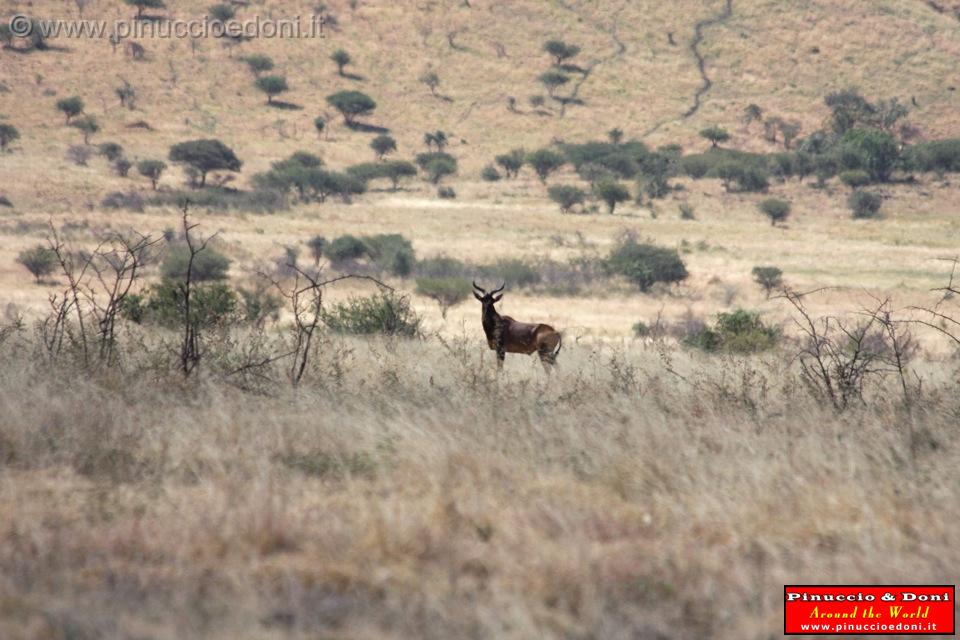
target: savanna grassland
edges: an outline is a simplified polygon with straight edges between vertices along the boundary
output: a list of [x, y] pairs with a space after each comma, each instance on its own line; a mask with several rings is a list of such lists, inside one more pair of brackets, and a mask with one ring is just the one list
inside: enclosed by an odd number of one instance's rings
[[[781, 635], [784, 583], [954, 584], [960, 567], [956, 285], [949, 280], [960, 227], [956, 166], [929, 170], [910, 149], [960, 136], [955, 79], [960, 23], [953, 3], [914, 1], [373, 2], [259, 2], [235, 6], [236, 18], [327, 15], [324, 37], [315, 39], [142, 39], [142, 60], [104, 39], [52, 39], [39, 50], [16, 38], [0, 49], [0, 123], [18, 130], [0, 160], [0, 323], [0, 639], [359, 638], [772, 638]], [[669, 188], [650, 196], [648, 168], [615, 180], [630, 192], [610, 214], [586, 170], [568, 161], [540, 181], [531, 165], [493, 182], [480, 176], [499, 154], [603, 141], [617, 151], [621, 140], [639, 162], [664, 159]], [[534, 357], [509, 355], [499, 371], [468, 287], [447, 310], [425, 294], [422, 280], [444, 265], [443, 279], [507, 287], [500, 311], [522, 320], [550, 323], [564, 334], [558, 367], [546, 373]], [[438, 130], [457, 170], [432, 184], [423, 166], [393, 189], [380, 179], [350, 193], [308, 198], [276, 163], [306, 151], [334, 173], [377, 161], [370, 140], [387, 133], [397, 144], [387, 159], [414, 161]], [[896, 142], [894, 171], [863, 186], [882, 203], [880, 214], [855, 218], [848, 203], [855, 179], [830, 159], [855, 147], [824, 98], [852, 86], [866, 99], [861, 126], [896, 99], [906, 111], [882, 131]], [[787, 156], [792, 168], [760, 189], [738, 188], [718, 167], [696, 176], [684, 159], [742, 152], [766, 167]], [[684, 263], [685, 277], [637, 287], [644, 272], [612, 269], [611, 251], [640, 242], [662, 247]], [[203, 188], [170, 155], [171, 145], [198, 139], [220, 139], [243, 163], [239, 171], [212, 170]], [[7, 1], [1, 13], [48, 18], [130, 19], [137, 8], [109, 0], [75, 3]], [[190, 282], [203, 318], [183, 304], [184, 200], [193, 243], [209, 239], [206, 282]], [[378, 105], [351, 128], [326, 98], [343, 89], [367, 93]], [[268, 102], [246, 61], [267, 55], [289, 88]], [[210, 7], [191, 0], [145, 10], [166, 20], [202, 17]], [[23, 253], [39, 245], [65, 259], [33, 278]], [[563, 214], [547, 189], [577, 185], [588, 198]], [[795, 167], [820, 131], [831, 145], [804, 176]], [[359, 237], [366, 253], [338, 260], [329, 250], [334, 238]], [[581, 49], [555, 69], [543, 43], [558, 38]], [[138, 266], [120, 296], [107, 285], [122, 258]], [[757, 207], [770, 198], [789, 202], [790, 216], [774, 225]], [[753, 279], [754, 266], [777, 266], [783, 279], [767, 293]], [[338, 304], [390, 298], [389, 319]], [[136, 164], [153, 158], [168, 164], [154, 188]], [[100, 145], [110, 142], [133, 164], [124, 177]], [[541, 78], [559, 68], [567, 76], [553, 98]], [[57, 102], [81, 97], [83, 111], [67, 118]], [[717, 150], [700, 133], [711, 126], [725, 129]], [[344, 74], [329, 57], [339, 48], [350, 53]], [[303, 290], [305, 281], [367, 275]], [[91, 133], [67, 124], [89, 117], [98, 125]], [[327, 243], [315, 259], [307, 242], [318, 235]]]

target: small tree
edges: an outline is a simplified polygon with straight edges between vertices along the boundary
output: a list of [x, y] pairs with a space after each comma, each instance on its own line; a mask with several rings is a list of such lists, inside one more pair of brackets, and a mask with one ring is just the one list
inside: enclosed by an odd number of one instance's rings
[[235, 172], [240, 171], [242, 163], [236, 156], [233, 151], [219, 140], [209, 139], [200, 139], [179, 143], [172, 146], [169, 153], [169, 158], [172, 162], [184, 165], [193, 170], [199, 175], [199, 179], [194, 186], [205, 187], [206, 174], [211, 171], [224, 170]]
[[442, 317], [446, 319], [448, 310], [468, 298], [472, 290], [470, 282], [466, 278], [452, 277], [425, 277], [416, 279], [417, 293], [436, 301], [440, 307]]
[[115, 88], [115, 93], [119, 99], [122, 107], [126, 107], [129, 109], [133, 109], [135, 104], [136, 92], [134, 88], [128, 83], [125, 80], [122, 86]]
[[874, 218], [879, 215], [883, 202], [883, 198], [877, 193], [861, 189], [857, 189], [852, 193], [848, 199], [848, 205], [851, 209], [853, 218], [860, 219]]
[[771, 225], [775, 225], [779, 222], [786, 220], [791, 211], [791, 206], [788, 201], [772, 198], [766, 199], [759, 203], [758, 207], [760, 211], [770, 219]]
[[425, 170], [431, 183], [438, 184], [443, 177], [456, 173], [457, 167], [456, 161], [444, 156], [439, 156], [429, 160], [424, 167]]
[[145, 9], [160, 9], [165, 8], [165, 3], [161, 0], [124, 0], [126, 4], [137, 8], [137, 18], [139, 19], [143, 17], [143, 13]]
[[420, 76], [420, 82], [427, 85], [434, 97], [438, 97], [437, 90], [440, 83], [440, 76], [434, 71], [429, 71]]
[[282, 76], [272, 75], [267, 76], [258, 77], [256, 81], [256, 86], [268, 96], [268, 104], [273, 104], [273, 97], [289, 90], [286, 80]]
[[865, 186], [871, 182], [871, 178], [870, 174], [862, 170], [850, 170], [848, 171], [844, 171], [839, 174], [839, 179], [846, 185], [854, 189]]
[[542, 73], [538, 78], [547, 90], [550, 96], [554, 98], [556, 90], [566, 84], [570, 81], [570, 77], [566, 74], [560, 71], [554, 70], [549, 70], [549, 71]]
[[378, 160], [383, 160], [385, 155], [396, 150], [397, 148], [396, 140], [392, 137], [385, 134], [381, 134], [376, 137], [370, 142], [370, 146], [374, 151]]
[[624, 132], [619, 128], [613, 128], [607, 132], [607, 136], [611, 143], [615, 145], [619, 145], [623, 138]]
[[115, 159], [112, 164], [113, 169], [119, 177], [127, 177], [133, 165], [133, 162], [122, 156]]
[[554, 63], [558, 66], [562, 65], [568, 59], [576, 56], [580, 51], [580, 47], [575, 45], [568, 44], [560, 40], [549, 40], [544, 45], [543, 50], [554, 58]]
[[325, 237], [321, 235], [316, 235], [308, 240], [306, 243], [311, 253], [315, 266], [319, 266], [320, 261], [323, 256], [327, 241]]
[[272, 70], [274, 68], [274, 64], [271, 58], [265, 55], [251, 55], [244, 58], [244, 60], [250, 70], [255, 76], [259, 76], [261, 73]]
[[764, 291], [768, 299], [773, 290], [783, 287], [782, 270], [773, 266], [755, 266], [751, 272], [754, 280]]
[[573, 185], [553, 185], [548, 188], [548, 194], [551, 199], [558, 204], [562, 213], [568, 213], [574, 206], [583, 204], [586, 198], [586, 193], [578, 187]]
[[223, 23], [228, 21], [234, 18], [236, 14], [235, 8], [228, 4], [221, 3], [210, 6], [208, 9], [211, 18], [215, 21]]
[[566, 160], [562, 155], [550, 149], [544, 148], [531, 153], [525, 159], [526, 163], [532, 167], [537, 174], [541, 182], [545, 182], [549, 175], [565, 164]]
[[599, 182], [594, 186], [593, 191], [596, 197], [605, 202], [611, 215], [614, 213], [616, 205], [622, 202], [629, 200], [630, 196], [629, 190], [617, 181], [606, 179]]
[[656, 282], [671, 284], [685, 280], [689, 275], [677, 251], [646, 243], [640, 244], [631, 239], [618, 245], [606, 260], [607, 267], [611, 272], [622, 275], [639, 287], [641, 291], [647, 292]]
[[719, 144], [727, 141], [730, 139], [730, 135], [728, 131], [718, 126], [712, 126], [704, 129], [700, 131], [700, 136], [703, 137], [711, 142], [712, 148], [717, 148]]
[[754, 103], [750, 103], [744, 110], [744, 124], [748, 126], [755, 121], [761, 121], [763, 116], [763, 111], [761, 107]]
[[501, 180], [501, 175], [500, 173], [493, 164], [487, 164], [482, 168], [481, 173], [481, 177], [484, 181], [491, 182], [495, 182]]
[[447, 134], [441, 130], [437, 130], [434, 132], [428, 132], [424, 134], [424, 142], [429, 150], [435, 144], [438, 152], [443, 152], [444, 148], [449, 142]]
[[525, 153], [523, 149], [515, 149], [506, 154], [499, 155], [495, 157], [495, 162], [503, 168], [508, 178], [515, 178], [518, 174], [524, 163]]
[[20, 252], [16, 260], [20, 264], [24, 267], [34, 276], [37, 283], [41, 282], [42, 278], [52, 274], [58, 263], [56, 253], [49, 248], [42, 245], [36, 245], [35, 247]]
[[316, 130], [318, 134], [318, 136], [322, 136], [326, 128], [326, 120], [321, 116], [319, 116], [314, 119], [313, 123]]
[[341, 91], [327, 96], [327, 102], [339, 111], [343, 117], [346, 124], [349, 126], [354, 124], [357, 117], [368, 115], [374, 111], [377, 105], [375, 101], [364, 93], [356, 91]]
[[120, 144], [112, 142], [105, 142], [107, 143], [102, 143], [97, 146], [98, 153], [109, 161], [112, 162], [123, 156], [123, 149]]
[[417, 172], [416, 168], [411, 162], [403, 160], [393, 160], [382, 163], [382, 175], [391, 180], [393, 190], [396, 191], [398, 189], [400, 180], [404, 178], [415, 176]]
[[340, 76], [344, 76], [344, 68], [351, 63], [352, 59], [348, 52], [342, 48], [336, 50], [331, 54], [330, 59], [335, 62], [338, 68], [338, 73]]
[[87, 116], [76, 119], [70, 124], [82, 132], [85, 144], [89, 144], [90, 137], [99, 131], [100, 127], [96, 119], [92, 116]]
[[149, 179], [151, 183], [153, 190], [157, 190], [157, 184], [162, 174], [167, 166], [163, 161], [157, 160], [150, 159], [137, 162], [137, 170], [140, 175]]
[[65, 122], [69, 123], [72, 118], [84, 111], [84, 104], [81, 98], [77, 96], [73, 96], [56, 101], [56, 108], [65, 114]]
[[20, 138], [19, 131], [12, 125], [5, 123], [0, 123], [0, 151], [7, 151], [10, 143], [15, 141]]
[[86, 145], [71, 145], [67, 151], [67, 158], [79, 166], [86, 166], [92, 154], [91, 148]]

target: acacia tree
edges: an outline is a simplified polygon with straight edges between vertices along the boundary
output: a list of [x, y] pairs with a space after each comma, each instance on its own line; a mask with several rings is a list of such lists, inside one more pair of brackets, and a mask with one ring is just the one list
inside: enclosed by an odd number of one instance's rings
[[138, 162], [137, 167], [137, 172], [151, 181], [153, 190], [157, 190], [157, 184], [167, 165], [162, 161], [149, 159]]
[[327, 97], [327, 102], [341, 113], [347, 126], [354, 126], [356, 118], [368, 115], [374, 111], [377, 105], [373, 99], [360, 91], [342, 91], [332, 94]]
[[207, 173], [214, 170], [240, 171], [242, 164], [233, 151], [219, 140], [211, 139], [199, 139], [179, 143], [172, 146], [169, 153], [169, 158], [172, 162], [183, 165], [194, 171], [199, 176], [199, 180], [194, 181], [194, 186], [204, 187]]
[[124, 0], [127, 5], [135, 7], [137, 10], [137, 18], [140, 19], [143, 17], [143, 13], [145, 9], [162, 9], [166, 6], [163, 0]]
[[526, 163], [532, 167], [537, 174], [541, 182], [545, 182], [548, 176], [565, 164], [566, 160], [562, 155], [550, 149], [541, 149], [529, 154], [526, 158]]
[[370, 146], [374, 151], [378, 160], [383, 160], [385, 155], [394, 151], [398, 148], [394, 138], [385, 134], [380, 134], [371, 141]]
[[256, 86], [268, 96], [268, 104], [273, 104], [273, 97], [289, 90], [286, 80], [281, 76], [271, 75], [257, 78], [256, 82]]
[[613, 214], [617, 204], [627, 201], [630, 197], [630, 193], [628, 189], [618, 182], [609, 179], [598, 182], [593, 189], [595, 195], [606, 203], [609, 214]]
[[434, 97], [438, 97], [437, 90], [440, 83], [440, 76], [434, 71], [429, 71], [420, 76], [420, 82], [427, 85]]
[[69, 124], [70, 119], [84, 111], [84, 104], [81, 98], [77, 96], [73, 96], [56, 101], [56, 108], [65, 114], [65, 122]]
[[713, 148], [717, 148], [720, 143], [728, 141], [730, 139], [730, 135], [728, 131], [718, 126], [711, 126], [700, 131], [700, 135], [710, 141]]
[[344, 68], [351, 63], [352, 59], [348, 52], [342, 48], [336, 50], [331, 54], [330, 59], [335, 62], [338, 68], [338, 73], [341, 77], [345, 75]]
[[551, 97], [555, 97], [555, 91], [570, 81], [569, 76], [562, 72], [554, 70], [550, 70], [540, 75], [539, 80], [547, 90]]
[[568, 44], [560, 40], [548, 40], [544, 45], [544, 51], [553, 57], [556, 65], [561, 66], [565, 60], [576, 56], [580, 51], [580, 47], [575, 45]]
[[6, 151], [10, 143], [20, 138], [19, 131], [12, 125], [5, 123], [0, 123], [0, 150]]
[[271, 58], [265, 55], [251, 55], [244, 59], [250, 70], [255, 76], [259, 76], [261, 73], [272, 70], [274, 68], [274, 64]]

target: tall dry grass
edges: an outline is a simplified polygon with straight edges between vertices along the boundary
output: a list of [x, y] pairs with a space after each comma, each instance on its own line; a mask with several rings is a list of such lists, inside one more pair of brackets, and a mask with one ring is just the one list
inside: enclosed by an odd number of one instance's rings
[[567, 344], [557, 374], [548, 378], [532, 359], [511, 356], [499, 378], [490, 353], [475, 339], [409, 341], [324, 339], [300, 389], [263, 385], [244, 391], [210, 372], [186, 383], [157, 366], [150, 351], [128, 351], [122, 370], [86, 374], [67, 363], [49, 363], [36, 356], [29, 334], [7, 338], [0, 384], [0, 636], [6, 638], [764, 638], [780, 635], [783, 583], [953, 583], [960, 563], [957, 401], [950, 362], [921, 363], [925, 394], [909, 413], [901, 407], [894, 384], [869, 388], [868, 403], [838, 415], [811, 397], [782, 353], [759, 358], [706, 357], [662, 345], [618, 349]]

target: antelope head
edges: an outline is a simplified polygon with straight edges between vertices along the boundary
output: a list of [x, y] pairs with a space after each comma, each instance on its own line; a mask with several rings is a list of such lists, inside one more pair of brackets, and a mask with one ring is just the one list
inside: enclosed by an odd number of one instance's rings
[[492, 306], [501, 300], [503, 296], [502, 292], [505, 287], [505, 283], [499, 288], [488, 292], [479, 286], [473, 281], [474, 292], [473, 293], [476, 299], [481, 302], [484, 317], [491, 311], [495, 311]]

